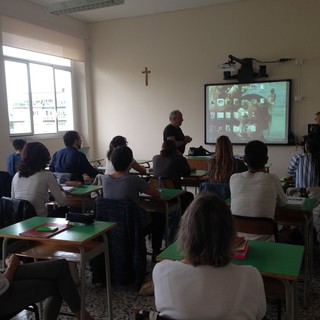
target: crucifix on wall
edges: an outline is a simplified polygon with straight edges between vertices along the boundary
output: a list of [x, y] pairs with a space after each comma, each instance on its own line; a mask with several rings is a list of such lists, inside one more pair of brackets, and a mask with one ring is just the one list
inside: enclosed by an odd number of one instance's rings
[[149, 71], [147, 67], [146, 66], [143, 72], [142, 70], [142, 74], [145, 74], [145, 85], [148, 86], [148, 77], [149, 73], [151, 73], [151, 71]]

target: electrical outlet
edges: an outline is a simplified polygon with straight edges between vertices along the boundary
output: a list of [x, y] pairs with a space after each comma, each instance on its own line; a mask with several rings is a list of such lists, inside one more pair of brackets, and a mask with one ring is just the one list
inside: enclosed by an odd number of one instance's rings
[[295, 59], [295, 61], [294, 61], [296, 65], [302, 65], [303, 64], [303, 60], [301, 59]]
[[299, 102], [303, 100], [303, 97], [301, 96], [295, 96], [294, 99], [296, 102]]

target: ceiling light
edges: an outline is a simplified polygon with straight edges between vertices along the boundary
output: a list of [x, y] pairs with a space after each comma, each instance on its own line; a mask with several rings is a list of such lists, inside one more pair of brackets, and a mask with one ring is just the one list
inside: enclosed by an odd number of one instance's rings
[[47, 7], [47, 12], [48, 12], [55, 15], [61, 15], [84, 11], [95, 9], [112, 6], [123, 4], [124, 4], [124, 0], [69, 0], [67, 1], [54, 4], [53, 4]]

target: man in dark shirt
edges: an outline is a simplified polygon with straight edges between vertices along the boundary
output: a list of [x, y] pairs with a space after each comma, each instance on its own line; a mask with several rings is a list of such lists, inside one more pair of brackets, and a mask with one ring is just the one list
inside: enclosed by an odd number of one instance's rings
[[10, 154], [7, 158], [7, 172], [13, 177], [15, 174], [17, 170], [18, 166], [20, 162], [20, 158], [21, 156], [22, 150], [26, 143], [26, 141], [22, 139], [16, 139], [14, 140], [13, 140], [12, 144], [15, 150], [15, 152]]
[[186, 144], [191, 142], [192, 140], [191, 136], [184, 135], [180, 127], [181, 126], [183, 121], [183, 117], [182, 113], [178, 110], [175, 110], [170, 113], [169, 120], [170, 120], [170, 124], [166, 126], [163, 132], [163, 139], [164, 141], [168, 140], [172, 140], [176, 142], [176, 147], [179, 152], [183, 155], [185, 148]]
[[49, 166], [51, 172], [56, 172], [71, 173], [72, 177], [71, 180], [75, 180], [79, 181], [84, 182], [83, 174], [86, 174], [90, 177], [95, 177], [99, 172], [90, 164], [85, 155], [78, 150], [81, 148], [82, 141], [81, 137], [77, 131], [67, 131], [63, 137], [64, 143], [66, 147], [58, 151], [53, 155], [52, 160]]

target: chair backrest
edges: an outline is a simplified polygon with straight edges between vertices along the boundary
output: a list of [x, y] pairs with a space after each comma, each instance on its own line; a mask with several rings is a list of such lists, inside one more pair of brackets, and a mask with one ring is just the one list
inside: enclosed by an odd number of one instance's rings
[[7, 197], [11, 197], [11, 190], [12, 178], [8, 172], [4, 171], [0, 171], [0, 198], [4, 196]]
[[233, 215], [233, 219], [236, 231], [238, 232], [250, 234], [267, 235], [273, 235], [276, 243], [277, 241], [278, 243], [278, 230], [276, 221], [271, 218], [265, 217], [249, 217], [245, 216]]
[[111, 278], [114, 284], [119, 285], [125, 285], [133, 282], [136, 290], [140, 290], [145, 276], [146, 268], [146, 251], [145, 240], [141, 223], [139, 207], [132, 200], [115, 200], [100, 197], [96, 199], [95, 206], [95, 219], [104, 221], [117, 222], [117, 227], [107, 232], [109, 247]]
[[230, 196], [230, 188], [228, 183], [218, 183], [204, 182], [200, 184], [200, 192], [212, 192], [216, 194], [216, 195], [224, 200], [228, 199]]
[[37, 216], [35, 209], [29, 201], [21, 199], [15, 199], [7, 197], [2, 197], [0, 201], [0, 228], [5, 227], [10, 225], [32, 217]]
[[174, 189], [176, 188], [176, 184], [174, 180], [175, 179], [169, 178], [164, 178], [160, 177], [158, 178], [154, 177], [150, 177], [149, 182], [148, 182], [150, 186], [151, 186], [154, 188], [169, 188]]

